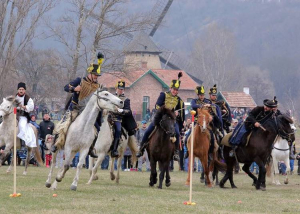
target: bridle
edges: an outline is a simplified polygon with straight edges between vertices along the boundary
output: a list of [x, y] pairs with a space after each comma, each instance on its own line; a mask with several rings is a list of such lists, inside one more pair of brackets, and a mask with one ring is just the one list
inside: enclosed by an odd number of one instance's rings
[[103, 91], [99, 90], [97, 90], [97, 93], [93, 95], [97, 96], [97, 105], [100, 110], [103, 110], [103, 108], [101, 108], [99, 102], [101, 99], [108, 102], [108, 101], [112, 104], [118, 107], [118, 105], [110, 101], [108, 98], [100, 96], [98, 93]]
[[284, 139], [286, 139], [289, 143], [291, 140], [291, 136], [295, 133], [293, 129], [291, 132], [287, 132], [284, 130], [278, 127], [278, 123], [277, 118], [275, 115], [274, 119], [276, 126], [278, 134], [278, 135]]
[[[205, 114], [201, 114], [201, 115], [198, 115], [197, 124], [199, 126], [201, 130], [201, 132], [205, 132], [207, 128], [206, 115]], [[199, 122], [200, 120], [199, 119], [202, 115], [203, 118], [203, 123], [202, 126]]]
[[165, 121], [166, 120], [162, 119], [161, 119], [159, 123], [160, 126], [167, 135], [173, 134], [170, 132], [170, 131], [165, 129], [162, 124], [164, 120]]
[[6, 114], [4, 115], [7, 116], [13, 113], [12, 107], [13, 109], [13, 104], [12, 104], [9, 109], [9, 110], [2, 109], [0, 106], [0, 111], [2, 111]]

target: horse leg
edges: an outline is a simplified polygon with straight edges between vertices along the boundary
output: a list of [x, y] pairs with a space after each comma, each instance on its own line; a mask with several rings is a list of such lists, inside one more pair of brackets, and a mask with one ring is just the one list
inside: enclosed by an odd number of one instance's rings
[[86, 157], [87, 153], [88, 155], [88, 150], [90, 148], [86, 148], [88, 149], [83, 150], [80, 151], [79, 162], [77, 166], [76, 174], [73, 180], [73, 184], [72, 182], [70, 189], [76, 191], [77, 189], [78, 182], [81, 169], [82, 169], [83, 163], [85, 163]]
[[255, 160], [255, 161], [259, 167], [259, 174], [258, 179], [256, 183], [256, 188], [257, 190], [262, 189], [260, 190], [265, 191], [266, 189], [265, 179], [266, 171], [265, 167], [263, 162], [259, 160]]
[[245, 173], [247, 173], [248, 176], [253, 179], [253, 184], [251, 185], [255, 186], [257, 182], [257, 177], [251, 173], [249, 167], [250, 169], [251, 164], [247, 164], [249, 163], [245, 164], [244, 165], [242, 168]]
[[169, 167], [167, 167], [166, 172], [166, 182], [165, 183], [166, 187], [169, 187], [171, 184], [171, 180], [169, 171]]
[[212, 187], [212, 184], [210, 180], [209, 173], [208, 157], [208, 154], [206, 154], [201, 157], [201, 161], [203, 164], [205, 176], [205, 179], [208, 187]]
[[53, 155], [51, 162], [50, 170], [48, 175], [48, 179], [46, 181], [45, 186], [48, 188], [52, 187], [51, 186], [51, 179], [54, 167], [55, 167], [56, 163], [56, 159], [58, 151], [54, 152], [56, 153], [52, 153], [52, 157]]
[[14, 154], [12, 151], [11, 155], [12, 153], [12, 157], [10, 165], [7, 170], [6, 172], [7, 174], [11, 172], [14, 162]]
[[214, 183], [217, 185], [219, 185], [218, 176], [218, 170], [215, 166], [213, 172], [213, 173], [212, 177], [213, 175], [213, 180], [217, 181]]
[[[195, 158], [193, 154], [193, 160], [191, 160], [191, 155], [192, 157], [191, 153], [188, 158], [189, 162], [188, 163], [188, 172], [187, 179], [185, 185], [188, 186], [190, 185], [190, 178], [191, 180], [190, 175], [190, 170], [192, 170], [193, 170], [194, 160]], [[191, 161], [193, 161], [192, 168], [192, 169], [191, 169], [190, 165]]]
[[286, 160], [285, 158], [284, 162], [286, 166], [286, 173], [285, 177], [284, 184], [288, 184], [289, 180], [288, 182], [288, 174], [290, 174], [290, 164], [289, 155], [287, 155]]
[[76, 153], [77, 152], [70, 151], [70, 149], [65, 149], [65, 156], [64, 167], [60, 169], [56, 177], [56, 181], [59, 182], [61, 182], [64, 177], [66, 172], [69, 170], [70, 166], [70, 164]]
[[120, 158], [121, 157], [123, 157], [123, 152], [121, 152], [120, 155], [119, 159], [118, 157], [117, 168], [117, 172], [116, 181], [117, 185], [119, 183], [120, 175], [120, 170], [122, 163], [122, 158]]
[[[226, 172], [224, 176], [221, 180], [219, 184], [220, 187], [223, 188], [224, 188], [224, 186], [228, 179], [233, 179], [232, 177], [230, 178], [230, 172], [233, 172], [233, 168], [235, 164], [235, 160], [234, 157], [229, 157], [229, 151], [232, 149], [229, 147], [224, 147], [223, 154], [224, 152], [224, 157], [226, 161], [227, 168]], [[236, 187], [235, 185], [233, 188]], [[232, 180], [232, 182], [231, 185], [233, 182]]]
[[[90, 161], [89, 167], [90, 171], [90, 178], [88, 182], [86, 183], [89, 185], [91, 184], [93, 180], [98, 180], [98, 176], [96, 175], [98, 167], [99, 167], [105, 157], [105, 152], [101, 152], [100, 154], [98, 153], [97, 152], [98, 158], [94, 166], [93, 166]], [[91, 157], [88, 159], [92, 160], [92, 163], [94, 163], [94, 158]], [[91, 168], [92, 166], [92, 170]]]
[[110, 172], [110, 176], [111, 180], [115, 180], [114, 170], [114, 166], [115, 158], [111, 157], [111, 163]]
[[152, 157], [150, 160], [151, 169], [150, 180], [149, 184], [151, 187], [155, 184], [157, 183], [157, 178], [156, 165], [156, 161], [152, 160], [154, 159]]
[[204, 173], [204, 168], [203, 168], [201, 173], [200, 182], [200, 183], [204, 183], [205, 182]]
[[160, 171], [159, 180], [159, 184], [158, 188], [161, 189], [162, 189], [162, 185], [164, 178], [166, 170], [170, 167], [169, 166], [170, 162], [168, 161], [167, 161], [164, 163], [163, 164], [160, 160], [159, 163], [159, 167]]
[[23, 174], [24, 175], [28, 174], [27, 173], [27, 168], [29, 164], [32, 151], [32, 148], [27, 146], [27, 154], [25, 162], [25, 168]]

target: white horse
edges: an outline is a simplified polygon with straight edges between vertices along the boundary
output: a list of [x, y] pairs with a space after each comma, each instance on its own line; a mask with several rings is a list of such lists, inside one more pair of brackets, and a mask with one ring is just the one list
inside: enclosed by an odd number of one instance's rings
[[[1, 167], [3, 161], [11, 154], [11, 149], [13, 149], [14, 143], [14, 129], [16, 128], [18, 134], [18, 126], [14, 128], [14, 117], [13, 110], [14, 112], [14, 107], [16, 107], [17, 103], [14, 96], [8, 96], [10, 97], [3, 98], [3, 101], [0, 107], [0, 117], [3, 121], [0, 125], [0, 147], [4, 145], [5, 145], [5, 150], [1, 153], [0, 158], [0, 165]], [[25, 169], [23, 173], [23, 175], [27, 175], [27, 168], [30, 160], [31, 152], [35, 153], [35, 156], [37, 161], [40, 166], [43, 166], [43, 162], [40, 155], [38, 139], [37, 134], [37, 130], [34, 126], [30, 124], [32, 129], [33, 129], [36, 139], [36, 143], [37, 147], [28, 147], [27, 145], [27, 155], [25, 163]], [[11, 161], [11, 164], [7, 170], [8, 174], [11, 170], [13, 165], [13, 161]], [[20, 148], [20, 140], [21, 139], [17, 138], [17, 148]]]
[[[287, 140], [285, 139], [284, 139], [278, 135], [275, 141], [271, 155], [272, 155], [271, 168], [271, 173], [272, 183], [278, 185], [280, 185], [281, 184], [279, 180], [279, 172], [278, 165], [279, 161], [284, 161], [284, 162], [286, 166], [286, 174], [284, 182], [284, 184], [288, 184], [288, 175], [290, 171], [290, 162], [289, 158], [290, 154], [290, 148]], [[292, 129], [295, 133], [296, 130], [296, 126], [295, 128], [294, 124], [290, 124]]]
[[[76, 190], [79, 178], [80, 171], [87, 155], [90, 147], [95, 137], [94, 125], [97, 117], [99, 113], [102, 109], [106, 109], [113, 112], [117, 112], [117, 109], [123, 107], [123, 101], [117, 97], [113, 95], [107, 91], [103, 91], [99, 88], [94, 93], [91, 97], [83, 111], [75, 120], [70, 126], [68, 130], [66, 138], [66, 142], [64, 148], [65, 155], [64, 166], [58, 173], [54, 182], [51, 187], [53, 189], [57, 189], [57, 182], [61, 182], [69, 168], [72, 160], [77, 152], [80, 152], [79, 162], [77, 166], [77, 170], [71, 186], [71, 190]], [[52, 163], [51, 169], [46, 182], [46, 186], [49, 187], [49, 183], [51, 182], [51, 171], [55, 164]], [[55, 160], [56, 155], [52, 158]]]
[[[94, 166], [94, 162], [95, 162], [94, 158], [90, 157], [89, 158], [89, 170], [91, 175], [89, 180], [87, 184], [91, 184], [92, 181], [98, 179], [98, 176], [96, 174], [98, 168], [109, 151], [113, 140], [113, 132], [112, 128], [107, 119], [109, 115], [105, 112], [103, 117], [104, 121], [101, 126], [101, 127], [95, 146], [96, 152], [98, 156], [98, 158]], [[137, 159], [135, 154], [138, 150], [136, 140], [134, 135], [130, 136], [128, 136], [128, 134], [125, 130], [126, 136], [121, 136], [120, 142], [118, 147], [118, 151], [120, 158], [118, 158], [117, 169], [117, 177], [115, 177], [114, 172], [114, 162], [115, 158], [111, 158], [110, 176], [111, 180], [112, 180], [116, 179], [116, 183], [119, 183], [120, 175], [121, 162], [124, 152], [126, 149], [127, 145], [128, 145], [132, 153], [132, 162], [134, 166], [135, 164]]]

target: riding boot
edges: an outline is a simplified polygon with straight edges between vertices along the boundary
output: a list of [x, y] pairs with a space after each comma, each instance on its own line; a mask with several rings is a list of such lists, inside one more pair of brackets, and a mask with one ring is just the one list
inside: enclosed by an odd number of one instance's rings
[[180, 161], [179, 153], [179, 149], [177, 147], [174, 152], [174, 155], [173, 160], [178, 161]]
[[118, 151], [117, 151], [120, 139], [118, 138], [116, 139], [114, 139], [113, 144], [113, 148], [111, 152], [111, 157], [119, 157]]
[[93, 158], [98, 158], [98, 157], [94, 152], [94, 148], [97, 138], [97, 136], [96, 136], [91, 146], [90, 146], [88, 155], [89, 155]]
[[144, 150], [145, 150], [144, 145], [146, 143], [142, 142], [141, 142], [139, 151], [136, 153], [136, 157], [138, 158], [142, 156], [143, 156]]

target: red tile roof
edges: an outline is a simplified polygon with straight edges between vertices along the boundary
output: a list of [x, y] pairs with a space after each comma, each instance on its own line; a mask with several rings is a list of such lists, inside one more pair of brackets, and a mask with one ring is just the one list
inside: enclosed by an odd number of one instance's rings
[[[133, 83], [140, 79], [143, 75], [147, 73], [148, 71], [143, 70], [139, 70], [137, 71], [131, 71], [126, 73], [122, 72], [112, 72], [102, 73], [102, 75], [99, 79], [99, 82], [103, 84], [107, 87], [110, 88], [115, 87], [116, 82], [120, 79], [123, 79], [126, 83], [126, 87], [130, 87]], [[165, 84], [169, 86], [171, 82], [172, 79], [177, 79], [177, 76], [180, 71], [180, 70], [171, 70], [155, 69], [151, 69], [151, 71], [157, 75]], [[180, 89], [187, 90], [193, 90], [196, 88], [197, 84], [185, 71], [181, 71], [184, 74], [181, 78], [181, 84]]]
[[221, 91], [220, 93], [225, 100], [231, 108], [232, 107], [244, 107], [253, 108], [257, 106], [255, 102], [250, 94], [247, 94], [243, 92], [229, 92]]

